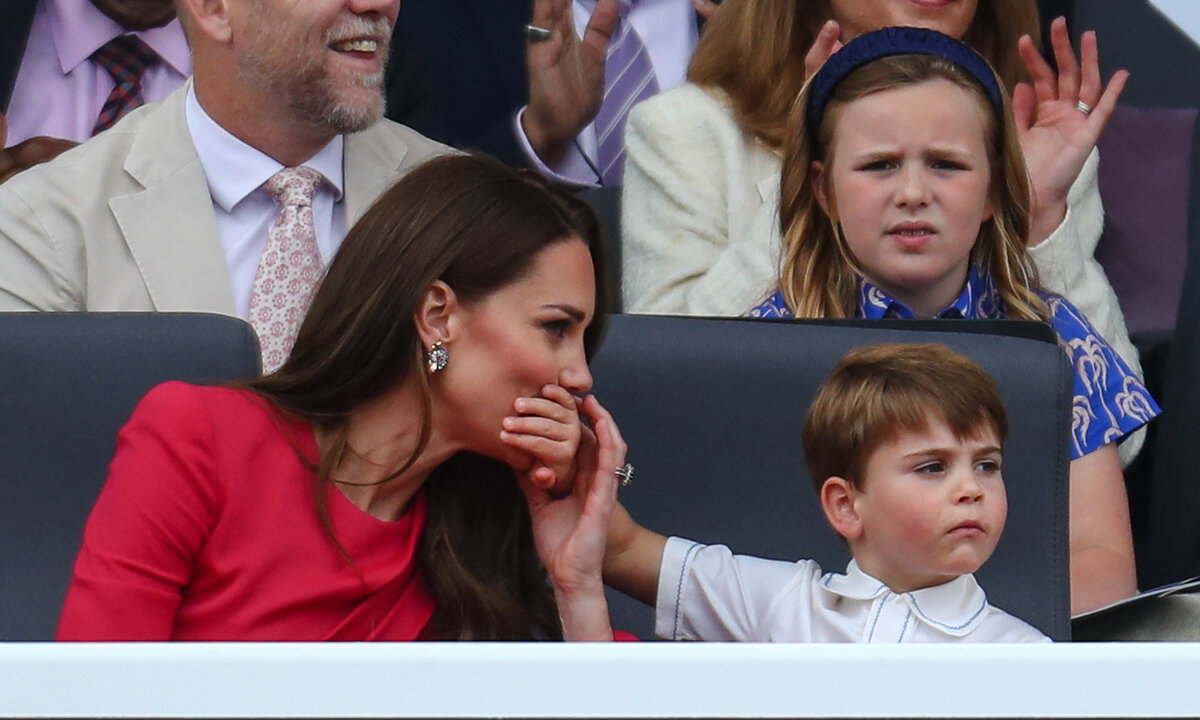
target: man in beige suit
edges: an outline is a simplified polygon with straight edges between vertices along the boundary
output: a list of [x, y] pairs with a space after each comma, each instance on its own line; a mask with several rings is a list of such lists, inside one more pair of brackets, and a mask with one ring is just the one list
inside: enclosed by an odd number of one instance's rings
[[323, 176], [312, 203], [316, 240], [326, 263], [349, 228], [383, 189], [414, 165], [447, 149], [381, 116], [383, 67], [399, 0], [176, 0], [194, 55], [194, 78], [164, 101], [137, 109], [112, 128], [49, 163], [27, 170], [0, 186], [0, 309], [209, 311], [246, 317], [255, 273], [269, 226], [280, 211], [261, 184], [281, 168], [305, 165]]

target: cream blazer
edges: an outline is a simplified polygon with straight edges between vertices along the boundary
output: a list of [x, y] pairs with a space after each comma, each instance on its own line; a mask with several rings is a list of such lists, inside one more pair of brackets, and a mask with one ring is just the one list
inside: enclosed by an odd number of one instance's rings
[[[0, 185], [0, 310], [139, 311], [202, 311], [235, 315], [234, 299], [206, 180], [187, 127], [184, 108], [189, 82], [161, 102], [139, 108], [113, 128], [48, 162], [23, 172]], [[382, 121], [364, 131], [346, 136], [344, 145], [346, 222], [354, 223], [384, 189], [417, 164], [448, 149], [395, 122]]]
[[[723, 94], [689, 83], [658, 95], [632, 108], [626, 128], [626, 159], [622, 200], [623, 304], [627, 312], [713, 316], [741, 316], [777, 290], [782, 248], [778, 217], [781, 157], [739, 126]], [[1103, 226], [1103, 211], [1097, 179], [1098, 155], [1094, 150], [1069, 192], [1066, 218], [1053, 234], [1031, 250], [1043, 287], [1067, 298], [1083, 312], [1115, 350], [1140, 377], [1141, 367], [1115, 294], [1094, 254]], [[1120, 446], [1123, 459], [1131, 458], [1143, 442], [1141, 430]]]

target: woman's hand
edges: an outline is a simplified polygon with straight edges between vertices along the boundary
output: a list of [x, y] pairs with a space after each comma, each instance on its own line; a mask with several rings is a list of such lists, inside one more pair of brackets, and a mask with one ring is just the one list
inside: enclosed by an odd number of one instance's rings
[[514, 403], [515, 415], [504, 418], [502, 422], [501, 440], [515, 451], [507, 462], [519, 472], [524, 473], [532, 483], [542, 489], [559, 494], [569, 492], [575, 473], [575, 464], [582, 435], [585, 431], [580, 422], [577, 399], [560, 385], [547, 385], [542, 388], [542, 397], [519, 397]]
[[605, 641], [612, 639], [601, 575], [609, 525], [616, 502], [618, 484], [614, 471], [625, 463], [626, 446], [613, 419], [593, 396], [587, 396], [580, 405], [594, 432], [580, 447], [576, 480], [566, 497], [554, 498], [548, 489], [537, 484], [528, 476], [519, 479], [529, 505], [536, 548], [553, 584], [565, 640]]
[[[1034, 84], [1020, 83], [1013, 89], [1013, 109], [1032, 183], [1032, 222], [1029, 244], [1036, 245], [1050, 235], [1065, 218], [1067, 194], [1113, 112], [1129, 74], [1123, 70], [1116, 72], [1106, 87], [1102, 87], [1096, 35], [1090, 31], [1082, 34], [1078, 61], [1071, 46], [1065, 20], [1059, 17], [1051, 25], [1050, 38], [1058, 69], [1057, 77], [1028, 36], [1021, 36], [1019, 50]], [[1091, 108], [1090, 114], [1081, 110], [1080, 102]]]

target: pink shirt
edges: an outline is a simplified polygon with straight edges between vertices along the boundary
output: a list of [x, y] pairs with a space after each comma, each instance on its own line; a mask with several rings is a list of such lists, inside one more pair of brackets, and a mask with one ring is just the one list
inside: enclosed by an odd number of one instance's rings
[[[125, 31], [119, 24], [99, 11], [90, 0], [40, 0], [35, 12], [21, 65], [16, 78], [7, 116], [9, 131], [6, 145], [12, 145], [34, 136], [43, 135], [79, 141], [89, 138], [97, 117], [114, 84], [108, 72], [90, 60], [90, 56], [105, 43]], [[163, 60], [147, 70], [143, 83], [143, 97], [147, 103], [159, 100], [181, 85], [191, 73], [191, 56], [178, 19], [164, 26], [137, 33]]]

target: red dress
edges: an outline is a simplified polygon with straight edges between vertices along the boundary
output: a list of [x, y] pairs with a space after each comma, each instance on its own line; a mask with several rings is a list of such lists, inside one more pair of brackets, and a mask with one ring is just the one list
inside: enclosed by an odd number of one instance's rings
[[401, 520], [386, 523], [356, 508], [334, 486], [326, 487], [326, 504], [334, 533], [354, 564], [343, 558], [320, 522], [315, 497], [315, 473], [300, 455], [315, 463], [318, 449], [310, 426], [285, 419], [260, 398], [248, 392], [172, 382], [158, 386], [144, 398], [120, 434], [108, 479], [90, 516], [58, 628], [59, 640], [415, 640], [432, 616], [434, 604], [423, 581], [415, 552], [425, 517], [424, 494], [418, 493]]

